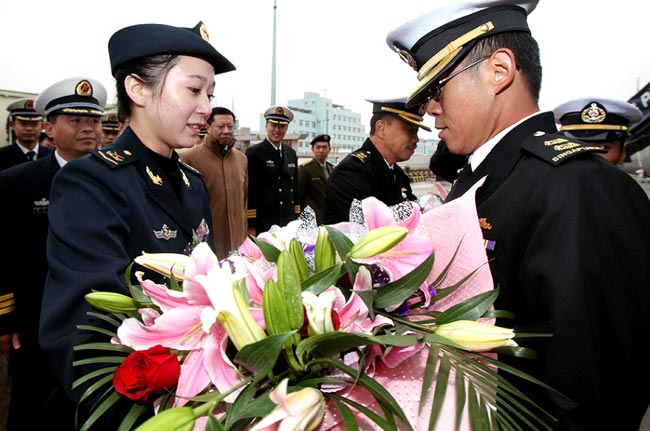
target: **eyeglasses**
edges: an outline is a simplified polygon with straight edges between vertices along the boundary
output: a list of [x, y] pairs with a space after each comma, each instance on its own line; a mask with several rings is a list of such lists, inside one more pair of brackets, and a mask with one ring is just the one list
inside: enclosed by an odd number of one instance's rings
[[475, 61], [442, 79], [430, 86], [428, 90], [429, 94], [426, 100], [423, 105], [426, 110], [426, 105], [428, 105], [429, 101], [434, 100], [437, 102], [440, 100], [441, 95], [443, 86], [447, 83], [452, 79], [463, 72], [479, 64], [484, 61], [490, 57], [484, 57], [480, 59]]

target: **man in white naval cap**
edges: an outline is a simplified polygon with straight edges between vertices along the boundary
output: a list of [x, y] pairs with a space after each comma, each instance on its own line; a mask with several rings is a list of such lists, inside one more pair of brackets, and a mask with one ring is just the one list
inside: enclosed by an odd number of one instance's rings
[[269, 230], [273, 225], [284, 226], [297, 218], [301, 210], [299, 201], [298, 162], [296, 151], [289, 145], [283, 144], [283, 140], [287, 132], [289, 123], [294, 120], [294, 114], [288, 107], [278, 106], [272, 106], [264, 111], [267, 137], [262, 141], [249, 147], [245, 153], [248, 159], [248, 221], [249, 233], [255, 235]]
[[591, 97], [584, 97], [568, 101], [558, 106], [553, 110], [556, 122], [560, 125], [560, 132], [567, 136], [602, 147], [606, 152], [601, 155], [616, 165], [622, 165], [627, 157], [625, 143], [629, 127], [641, 120], [643, 115], [639, 109], [634, 105], [625, 101], [616, 99]]
[[336, 166], [327, 183], [322, 218], [324, 224], [333, 224], [350, 220], [349, 213], [354, 199], [361, 200], [371, 196], [376, 198], [389, 206], [398, 204], [405, 201], [417, 201], [417, 197], [413, 194], [408, 177], [397, 163], [410, 159], [417, 147], [419, 128], [430, 131], [430, 127], [425, 124], [417, 108], [405, 108], [406, 97], [366, 101], [372, 103], [372, 113], [369, 136], [360, 148], [349, 154]]
[[39, 144], [39, 138], [42, 128], [42, 115], [35, 111], [34, 106], [34, 99], [30, 98], [21, 98], [10, 103], [6, 108], [9, 112], [9, 125], [11, 138], [10, 145], [0, 147], [0, 171], [16, 165], [47, 156], [52, 152], [50, 148], [44, 147]]
[[[12, 384], [7, 431], [24, 430], [26, 422], [36, 429], [74, 429], [71, 418], [53, 417], [44, 413], [43, 405], [56, 401], [49, 396], [57, 385], [57, 381], [38, 342], [38, 335], [43, 288], [48, 267], [46, 256], [46, 242], [49, 225], [48, 213], [52, 180], [62, 166], [70, 160], [83, 156], [95, 148], [101, 135], [101, 119], [106, 101], [106, 90], [102, 84], [92, 78], [76, 77], [57, 82], [40, 93], [35, 102], [35, 108], [39, 115], [47, 118], [43, 125], [47, 134], [55, 139], [56, 149], [47, 156], [0, 172], [0, 194], [3, 198], [3, 209], [0, 213], [0, 222], [4, 229], [3, 240], [9, 247], [4, 259], [7, 270], [0, 291], [0, 344], [3, 354], [8, 358]], [[57, 414], [65, 410], [56, 408], [49, 411]]]
[[[559, 421], [548, 426], [556, 430], [637, 430], [650, 400], [650, 327], [646, 317], [650, 312], [650, 200], [636, 181], [600, 156], [601, 146], [585, 143], [558, 133], [553, 112], [540, 112], [538, 103], [542, 74], [539, 49], [526, 20], [538, 3], [533, 0], [479, 0], [451, 4], [409, 21], [387, 34], [387, 44], [417, 72], [417, 83], [406, 104], [416, 106], [435, 118], [435, 126], [451, 153], [469, 156], [468, 164], [454, 184], [447, 200], [455, 199], [485, 177], [485, 181], [476, 191], [477, 210], [495, 287], [500, 291], [494, 307], [514, 312], [515, 320], [497, 319], [497, 324], [514, 328], [516, 333], [550, 333], [550, 337], [531, 341], [525, 338], [516, 340], [521, 346], [534, 348], [540, 356], [535, 360], [499, 355], [499, 359], [535, 377], [564, 395], [513, 377], [501, 369], [502, 374]], [[491, 418], [507, 420], [509, 399], [499, 398]], [[542, 423], [517, 421], [522, 429], [542, 429]], [[607, 29], [601, 29], [600, 37], [607, 38]], [[569, 29], [556, 29], [565, 35]]]

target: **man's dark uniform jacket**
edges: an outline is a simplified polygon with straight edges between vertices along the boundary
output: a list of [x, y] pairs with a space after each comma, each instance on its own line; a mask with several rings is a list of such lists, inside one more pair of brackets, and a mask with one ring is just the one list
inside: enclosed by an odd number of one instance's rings
[[369, 138], [367, 138], [362, 147], [346, 156], [336, 167], [332, 173], [326, 189], [323, 216], [323, 224], [333, 224], [349, 220], [349, 212], [353, 199], [361, 200], [371, 196], [375, 197], [389, 206], [408, 200], [416, 201], [418, 199], [413, 195], [408, 177], [396, 163], [392, 170]]
[[295, 150], [285, 144], [281, 144], [282, 157], [279, 151], [272, 143], [265, 139], [247, 149], [249, 183], [248, 200], [248, 213], [249, 227], [254, 227], [257, 234], [267, 231], [274, 225], [283, 226], [296, 219], [300, 212], [300, 205], [298, 199], [299, 178], [298, 171], [298, 162]]
[[[112, 144], [66, 164], [54, 178], [49, 214], [50, 222], [47, 249], [49, 269], [44, 290], [39, 339], [61, 384], [58, 393], [53, 394], [52, 400], [68, 399], [78, 401], [87, 384], [72, 390], [72, 382], [91, 371], [107, 365], [72, 366], [72, 362], [90, 354], [96, 356], [97, 352], [73, 351], [73, 347], [82, 343], [111, 341], [109, 336], [77, 329], [77, 325], [105, 326], [102, 320], [85, 314], [92, 309], [83, 296], [93, 290], [108, 291], [129, 295], [124, 273], [135, 257], [144, 253], [188, 253], [194, 233], [204, 221], [212, 229], [208, 193], [197, 170], [179, 162], [176, 153], [170, 158], [159, 155], [145, 147], [129, 127]], [[144, 271], [146, 278], [162, 283], [161, 277], [135, 264], [130, 275], [136, 285], [135, 271]], [[104, 425], [93, 429], [116, 429], [115, 414], [109, 414]], [[212, 235], [207, 235], [207, 243], [212, 244]], [[82, 424], [87, 412], [82, 409]], [[74, 402], [69, 406], [74, 414]]]
[[[495, 286], [501, 290], [495, 307], [515, 312], [515, 332], [528, 333], [551, 333], [552, 337], [532, 341], [522, 338], [518, 343], [537, 349], [540, 358], [532, 360], [513, 360], [501, 355], [499, 359], [513, 364], [569, 397], [569, 401], [548, 391], [521, 386], [561, 421], [558, 429], [579, 429], [571, 426], [578, 419], [590, 429], [638, 430], [641, 418], [650, 401], [650, 390], [627, 397], [627, 382], [631, 380], [650, 388], [650, 323], [650, 201], [641, 187], [627, 174], [596, 153], [599, 149], [557, 134], [552, 113], [543, 113], [530, 118], [506, 134], [485, 159], [467, 178], [459, 177], [448, 196], [448, 201], [458, 197], [477, 181], [487, 175], [487, 180], [476, 192], [477, 208]], [[513, 322], [506, 320], [497, 323], [510, 328]]]
[[[302, 210], [309, 205], [315, 212], [318, 224], [322, 224], [322, 212], [326, 187], [328, 179], [325, 175], [323, 166], [317, 159], [312, 158], [309, 162], [299, 167], [299, 199]], [[335, 167], [332, 164], [326, 161], [326, 168], [329, 176]]]
[[[38, 344], [38, 335], [43, 287], [47, 271], [46, 244], [48, 228], [48, 212], [51, 182], [59, 169], [59, 165], [51, 149], [45, 153], [42, 146], [38, 159], [28, 163], [21, 163], [0, 172], [0, 195], [3, 201], [3, 209], [0, 213], [0, 225], [4, 226], [3, 241], [5, 248], [3, 260], [4, 276], [0, 288], [0, 336], [18, 332], [22, 348], [10, 352], [9, 372], [12, 378], [10, 422], [12, 427], [19, 426], [28, 418], [34, 417], [29, 423], [35, 426], [46, 426], [53, 417], [45, 417], [39, 410], [57, 383], [56, 377], [49, 367], [45, 353]], [[17, 146], [13, 145], [25, 160], [24, 155]], [[47, 152], [48, 157], [40, 157]]]
[[[0, 171], [4, 170], [16, 165], [28, 162], [29, 160], [25, 154], [17, 144], [14, 143], [0, 148]], [[44, 158], [53, 153], [53, 149], [43, 146], [39, 146], [37, 157], [37, 159]]]

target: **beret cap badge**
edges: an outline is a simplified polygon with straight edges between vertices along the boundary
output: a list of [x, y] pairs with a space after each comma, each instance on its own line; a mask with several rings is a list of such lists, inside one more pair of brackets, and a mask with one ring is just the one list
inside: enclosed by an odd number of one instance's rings
[[210, 40], [208, 32], [206, 27], [204, 23], [201, 22], [200, 25], [199, 32], [202, 39], [209, 43], [210, 43]]

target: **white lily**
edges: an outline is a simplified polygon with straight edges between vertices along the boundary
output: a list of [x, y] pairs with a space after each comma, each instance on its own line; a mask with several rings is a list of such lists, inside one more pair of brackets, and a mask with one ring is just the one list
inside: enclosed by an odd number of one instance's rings
[[207, 307], [202, 310], [200, 318], [203, 325], [203, 330], [208, 332], [217, 319], [222, 324], [230, 339], [239, 351], [245, 346], [266, 338], [266, 334], [256, 322], [251, 313], [237, 282], [226, 262], [223, 266], [216, 265], [209, 270], [207, 275], [195, 275], [195, 281], [203, 286], [213, 307]]
[[336, 292], [329, 290], [317, 296], [310, 292], [302, 291], [302, 303], [306, 311], [308, 322], [308, 334], [311, 336], [335, 331], [331, 316], [333, 306], [334, 302], [337, 298]]
[[265, 417], [250, 430], [253, 431], [311, 431], [317, 428], [320, 424], [324, 416], [325, 408], [325, 401], [321, 392], [317, 389], [309, 387], [302, 388], [298, 391], [287, 394], [288, 379], [284, 379], [280, 383], [270, 394], [270, 398], [277, 406], [270, 414]]

